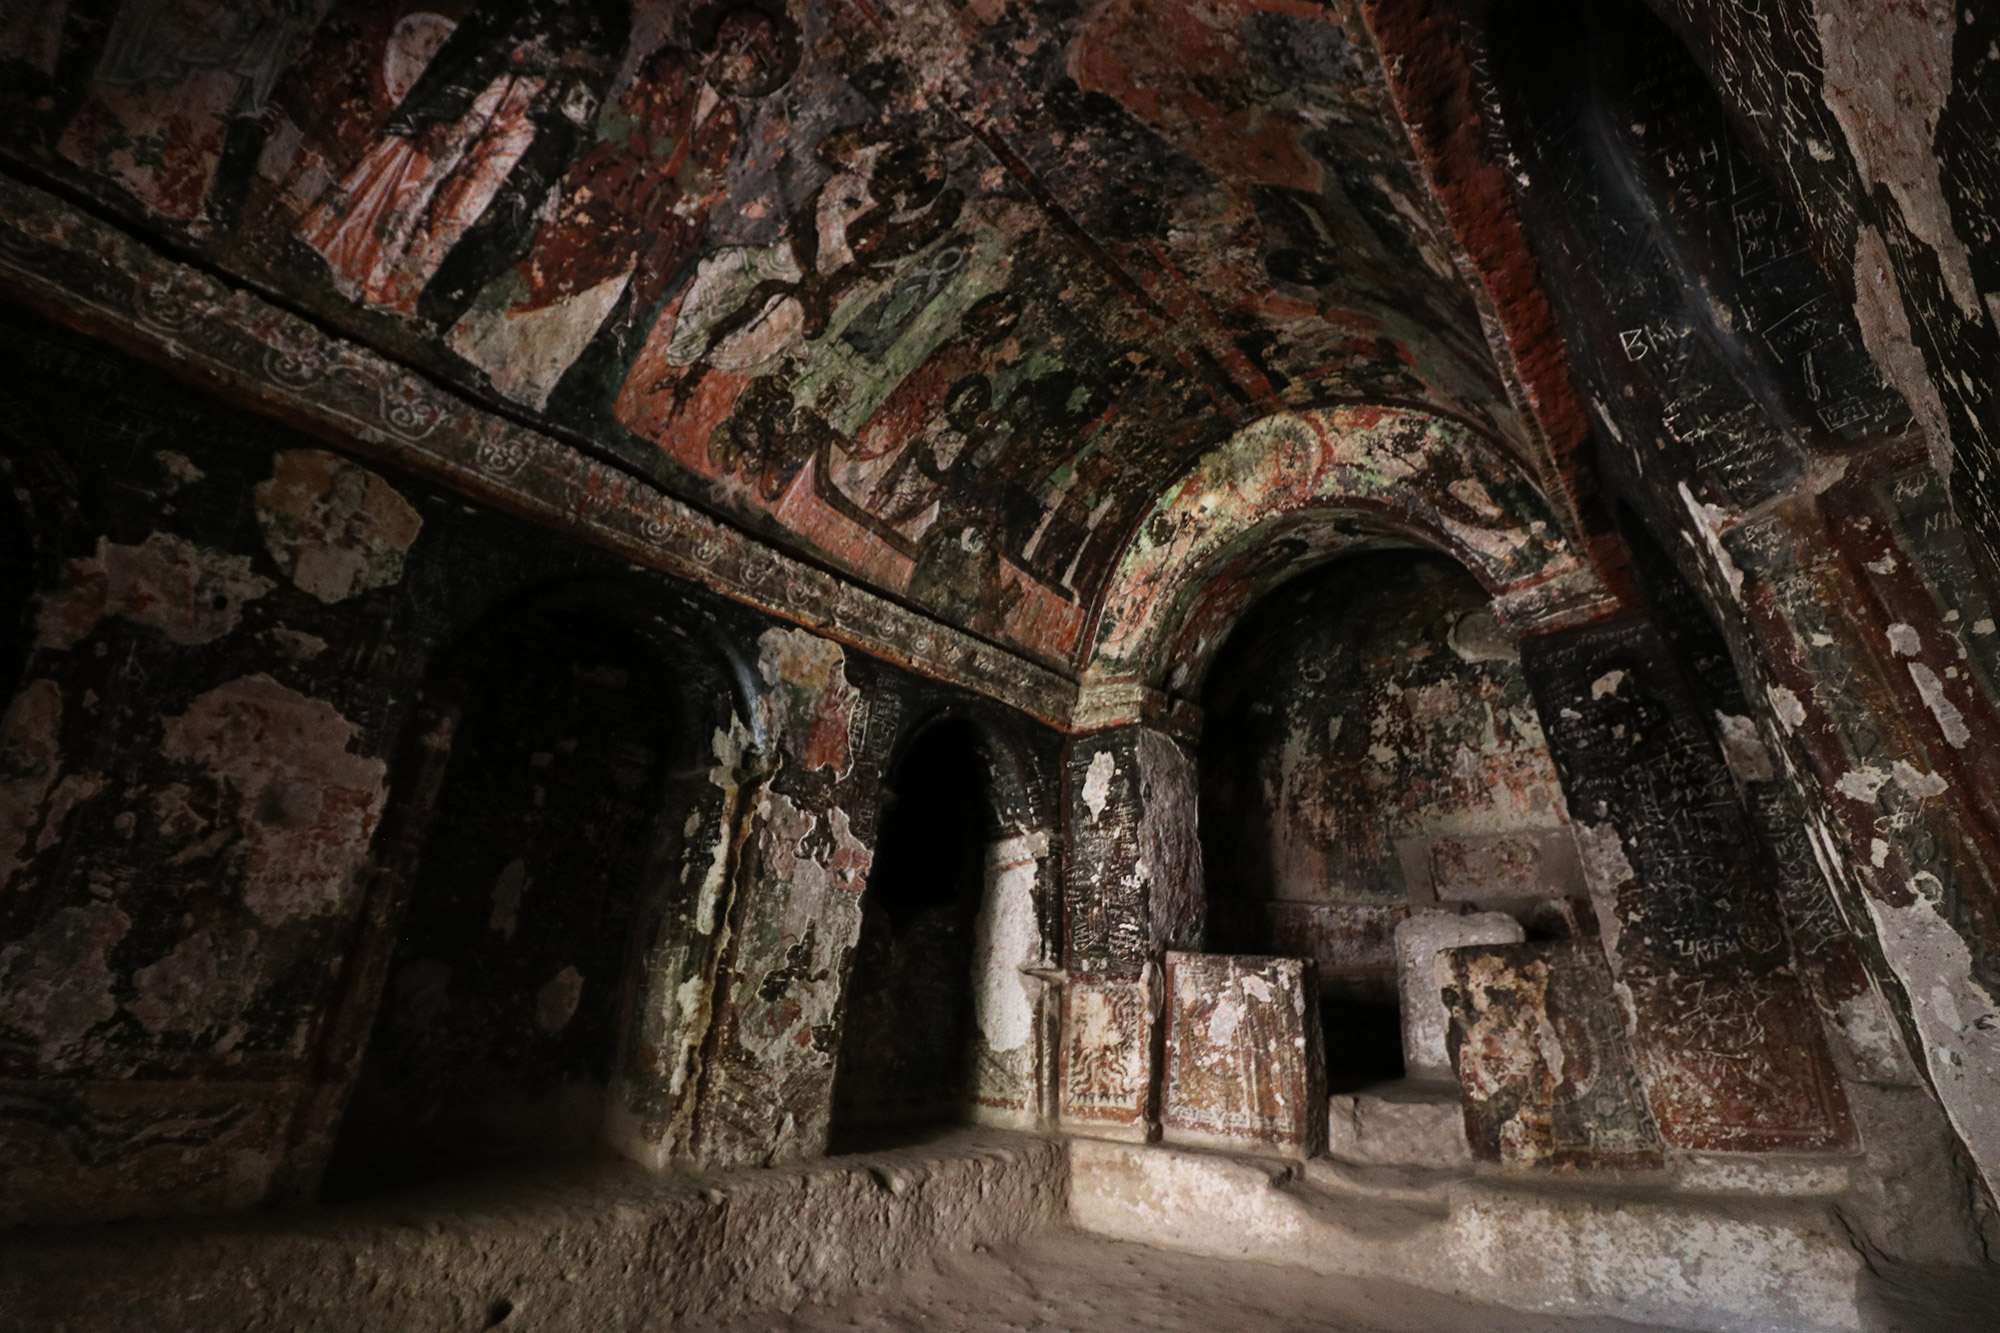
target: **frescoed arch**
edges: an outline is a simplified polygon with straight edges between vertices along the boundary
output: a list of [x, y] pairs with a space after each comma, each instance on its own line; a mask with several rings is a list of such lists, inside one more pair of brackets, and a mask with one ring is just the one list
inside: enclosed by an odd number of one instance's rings
[[1610, 600], [1596, 573], [1578, 554], [1546, 500], [1519, 466], [1458, 420], [1397, 406], [1347, 405], [1270, 416], [1235, 433], [1167, 491], [1137, 528], [1103, 596], [1082, 678], [1087, 695], [1129, 687], [1160, 689], [1185, 697], [1197, 687], [1211, 654], [1243, 611], [1261, 595], [1301, 571], [1346, 551], [1396, 545], [1432, 546], [1459, 559], [1494, 596], [1496, 613], [1509, 628], [1546, 627], [1588, 618]]

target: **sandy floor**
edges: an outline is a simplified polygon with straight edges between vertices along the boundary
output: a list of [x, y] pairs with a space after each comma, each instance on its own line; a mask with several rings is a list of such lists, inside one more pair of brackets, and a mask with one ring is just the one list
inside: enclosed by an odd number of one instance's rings
[[708, 1327], [719, 1333], [829, 1333], [833, 1330], [920, 1330], [948, 1333], [1318, 1333], [1570, 1333], [1641, 1328], [1622, 1321], [1527, 1314], [1456, 1299], [1381, 1280], [1328, 1278], [1286, 1266], [1198, 1257], [1072, 1233], [1047, 1233], [1021, 1248], [945, 1256], [936, 1266], [913, 1271], [891, 1287], [829, 1306], [807, 1306], [790, 1313], [745, 1317]]

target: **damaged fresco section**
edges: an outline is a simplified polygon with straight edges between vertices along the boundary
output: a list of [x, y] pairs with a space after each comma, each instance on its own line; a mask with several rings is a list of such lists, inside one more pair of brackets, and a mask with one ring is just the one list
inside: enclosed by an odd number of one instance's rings
[[[1989, 1088], [1962, 1046], [1994, 995], [1996, 820], [1982, 736], [1993, 715], [1992, 569], [1990, 375], [1994, 337], [1983, 211], [1980, 89], [1994, 77], [1989, 16], [1939, 6], [1786, 5], [1752, 15], [1688, 0], [1665, 6], [1665, 26], [1636, 6], [1540, 6], [1540, 16], [1488, 27], [1495, 97], [1526, 175], [1518, 199], [1532, 230], [1573, 239], [1539, 252], [1600, 432], [1600, 468], [1662, 631], [1712, 623], [1711, 642], [1689, 654], [1701, 728], [1721, 739], [1727, 774], [1765, 852], [1790, 951], [1848, 1086], [1932, 1084], [1989, 1185], [1994, 1176]], [[1602, 878], [1649, 877], [1627, 835], [1605, 826], [1590, 837]]]
[[[327, 0], [224, 22], [129, 0], [82, 21], [65, 5], [39, 5], [0, 26], [9, 159], [81, 191], [132, 224], [462, 390], [581, 438], [617, 466], [1048, 665], [1074, 660], [1099, 589], [1155, 494], [1243, 419], [1302, 402], [1395, 400], [1467, 421], [1518, 456], [1526, 431], [1493, 358], [1449, 235], [1387, 106], [1378, 59], [1354, 13], [1305, 14], [1246, 0], [1166, 23], [1137, 5], [943, 16], [829, 4], [533, 3], [461, 12]], [[1199, 90], [1160, 76], [1193, 54], [1210, 73]]]
[[1689, 692], [1657, 631], [1641, 620], [1523, 641], [1524, 660], [1576, 823], [1583, 868], [1655, 1121], [1669, 1147], [1747, 1151], [1826, 1149], [1851, 1142], [1852, 1121], [1817, 1015], [1802, 985], [1771, 884], [1770, 855], [1750, 826], [1720, 748], [1691, 704]]
[[[321, 659], [332, 626], [303, 611], [244, 521], [262, 461], [176, 390], [164, 392], [121, 362], [8, 323], [9, 355], [38, 373], [19, 390], [8, 447], [17, 480], [39, 487], [64, 477], [75, 490], [35, 494], [48, 572], [37, 591], [25, 677], [5, 711], [0, 812], [1, 1081], [14, 1213], [84, 1217], [125, 1210], [170, 1211], [245, 1204], [265, 1195], [282, 1164], [286, 1120], [304, 1085], [318, 990], [329, 980], [341, 921], [351, 917], [388, 786], [382, 702]], [[42, 467], [46, 449], [102, 470]], [[88, 529], [84, 515], [97, 514], [110, 531]]]
[[[466, 944], [523, 972], [511, 995], [521, 1044], [566, 1048], [590, 1033], [602, 1101], [562, 1100], [567, 1127], [653, 1165], [774, 1160], [817, 1153], [824, 1139], [844, 977], [870, 861], [884, 752], [905, 710], [965, 706], [961, 696], [554, 534], [527, 541], [520, 523], [330, 453], [23, 315], [0, 324], [8, 357], [36, 373], [12, 392], [11, 477], [33, 488], [40, 564], [29, 570], [32, 650], [0, 716], [0, 1104], [12, 1218], [75, 1219], [196, 1211], [312, 1197], [321, 1181], [354, 1194], [375, 1187], [343, 1169], [342, 1110], [366, 1105], [371, 1037], [428, 1030], [473, 995], [473, 959], [395, 951], [458, 911]], [[1043, 964], [1049, 921], [1045, 794], [1016, 797], [985, 936], [984, 1028], [996, 1051], [994, 1097], [1031, 1116], [1039, 1105], [1042, 1010], [1021, 1044], [1021, 966]], [[609, 791], [581, 820], [643, 830], [601, 875], [570, 855], [569, 872], [633, 884], [611, 961], [564, 956], [536, 914], [588, 886], [507, 846], [576, 791]], [[610, 759], [475, 717], [477, 700], [549, 653], [597, 634], [628, 637], [680, 665], [649, 690], [630, 663], [553, 664], [546, 700], [588, 694], [619, 736]], [[499, 802], [461, 829], [463, 884], [423, 869], [437, 815], [482, 789], [453, 784], [448, 759], [456, 742], [523, 812]], [[646, 758], [635, 690], [669, 713], [689, 753]], [[539, 648], [479, 655], [506, 624], [525, 626]], [[628, 776], [668, 767], [665, 787]], [[477, 730], [500, 749], [478, 760]], [[467, 1042], [484, 1027], [446, 1024]]]
[[1477, 1158], [1518, 1166], [1658, 1167], [1662, 1162], [1661, 1142], [1646, 1104], [1626, 1037], [1626, 1020], [1601, 953], [1592, 941], [1568, 941], [1452, 948], [1436, 955], [1434, 972], [1451, 1020], [1446, 1043], [1462, 1089], [1467, 1137]]
[[1276, 953], [1314, 959], [1331, 1076], [1340, 1086], [1420, 1073], [1401, 1059], [1411, 1014], [1398, 1017], [1398, 925], [1421, 917], [1491, 910], [1546, 939], [1593, 929], [1562, 789], [1517, 652], [1476, 581], [1445, 556], [1393, 551], [1351, 555], [1277, 590], [1247, 616], [1215, 659], [1202, 696], [1201, 821], [1209, 941], [1231, 953]]
[[1314, 966], [1311, 960], [1168, 952], [1165, 965], [1166, 1025], [1161, 1098], [1162, 1133], [1166, 1140], [1311, 1158], [1325, 1149], [1327, 1102]]
[[1251, 603], [1285, 579], [1340, 552], [1417, 541], [1451, 553], [1475, 573], [1511, 625], [1558, 620], [1590, 611], [1602, 597], [1594, 573], [1576, 558], [1533, 483], [1461, 423], [1396, 408], [1356, 407], [1266, 418], [1214, 451], [1163, 495], [1140, 526], [1107, 587], [1085, 684], [1132, 679], [1177, 692], [1194, 692], [1233, 623]]
[[1980, 7], [1929, 3], [1880, 7], [1843, 0], [1799, 0], [1759, 23], [1708, 0], [1677, 0], [1667, 8], [1726, 106], [1769, 108], [1767, 113], [1739, 118], [1779, 167], [1778, 183], [1806, 219], [1806, 242], [1823, 268], [1837, 275], [1870, 352], [1921, 423], [1930, 459], [1990, 569], [2000, 532], [1993, 496], [2000, 459], [1990, 367], [2000, 352], [2000, 253], [1993, 245], [2000, 204], [1995, 192], [1995, 89], [2000, 80], [2000, 18]]
[[853, 664], [839, 645], [801, 631], [773, 629], [758, 640], [757, 672], [765, 688], [763, 721], [773, 739], [771, 767], [758, 786], [728, 929], [728, 959], [716, 989], [728, 1002], [715, 1013], [711, 1060], [704, 1071], [695, 1147], [704, 1164], [774, 1163], [816, 1155], [825, 1146], [847, 958], [860, 934], [861, 900], [870, 867], [876, 811], [861, 778], [881, 779], [864, 755], [870, 718], [847, 674]]

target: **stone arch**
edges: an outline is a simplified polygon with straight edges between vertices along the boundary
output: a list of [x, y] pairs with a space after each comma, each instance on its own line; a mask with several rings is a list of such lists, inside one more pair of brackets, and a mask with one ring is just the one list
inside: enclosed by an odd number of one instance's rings
[[[372, 1174], [363, 1160], [371, 1125], [394, 1132], [397, 1110], [369, 1090], [382, 1081], [372, 1064], [423, 980], [403, 975], [425, 961], [447, 989], [446, 969], [500, 979], [471, 997], [488, 1008], [506, 1004], [508, 955], [543, 945], [525, 925], [534, 880], [577, 875], [574, 882], [546, 886], [565, 898], [552, 922], [598, 917], [597, 935], [577, 945], [593, 955], [590, 969], [550, 956], [531, 1020], [513, 1012], [493, 1019], [493, 1056], [504, 1063], [516, 1057], [506, 1040], [542, 1027], [567, 1042], [569, 1018], [589, 1012], [584, 1094], [561, 1128], [534, 1123], [523, 1140], [599, 1142], [654, 1166], [670, 1159], [687, 1130], [721, 943], [735, 832], [761, 762], [759, 686], [726, 635], [698, 613], [619, 582], [593, 582], [530, 590], [478, 616], [434, 661], [394, 774], [371, 885], [321, 1064], [330, 1074], [303, 1133], [302, 1176], [341, 1193], [367, 1192], [401, 1183], [395, 1170]], [[532, 801], [496, 786], [491, 794], [502, 805], [489, 830], [474, 826], [500, 731], [537, 707], [520, 692], [535, 689], [551, 663], [589, 684], [631, 695], [602, 705], [582, 738], [610, 748], [572, 758], [566, 775], [560, 754], [527, 754]], [[577, 812], [604, 809], [606, 853], [553, 867], [529, 866], [525, 851], [492, 874], [491, 903], [478, 896], [452, 860], [475, 861], [540, 806], [544, 773], [552, 793], [570, 784]], [[445, 939], [445, 958], [415, 957], [426, 940]], [[467, 933], [482, 938], [483, 950], [452, 948]], [[550, 728], [551, 752], [570, 738]], [[535, 661], [539, 639], [550, 663]]]
[[1080, 718], [1117, 704], [1123, 692], [1161, 690], [1184, 696], [1197, 688], [1208, 658], [1246, 607], [1277, 584], [1344, 551], [1400, 545], [1430, 546], [1458, 558], [1493, 596], [1496, 613], [1513, 629], [1587, 619], [1609, 600], [1597, 574], [1574, 547], [1551, 506], [1517, 463], [1457, 419], [1399, 406], [1344, 405], [1273, 415], [1246, 427], [1204, 457], [1159, 499], [1132, 536], [1100, 602], [1084, 670]]

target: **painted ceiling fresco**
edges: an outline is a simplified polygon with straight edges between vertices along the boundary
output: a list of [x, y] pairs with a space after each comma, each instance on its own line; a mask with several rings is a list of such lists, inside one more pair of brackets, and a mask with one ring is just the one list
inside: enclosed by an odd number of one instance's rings
[[1517, 457], [1526, 437], [1482, 336], [1481, 319], [1390, 108], [1365, 31], [1349, 8], [1270, 0], [1110, 0], [1102, 5], [734, 0], [697, 4], [615, 0], [258, 0], [26, 0], [0, 12], [0, 117], [10, 158], [217, 267], [455, 386], [919, 608], [1060, 667], [1075, 664], [1095, 599], [1138, 522], [1202, 454], [1271, 412], [1343, 403], [1399, 404], [1451, 418]]

